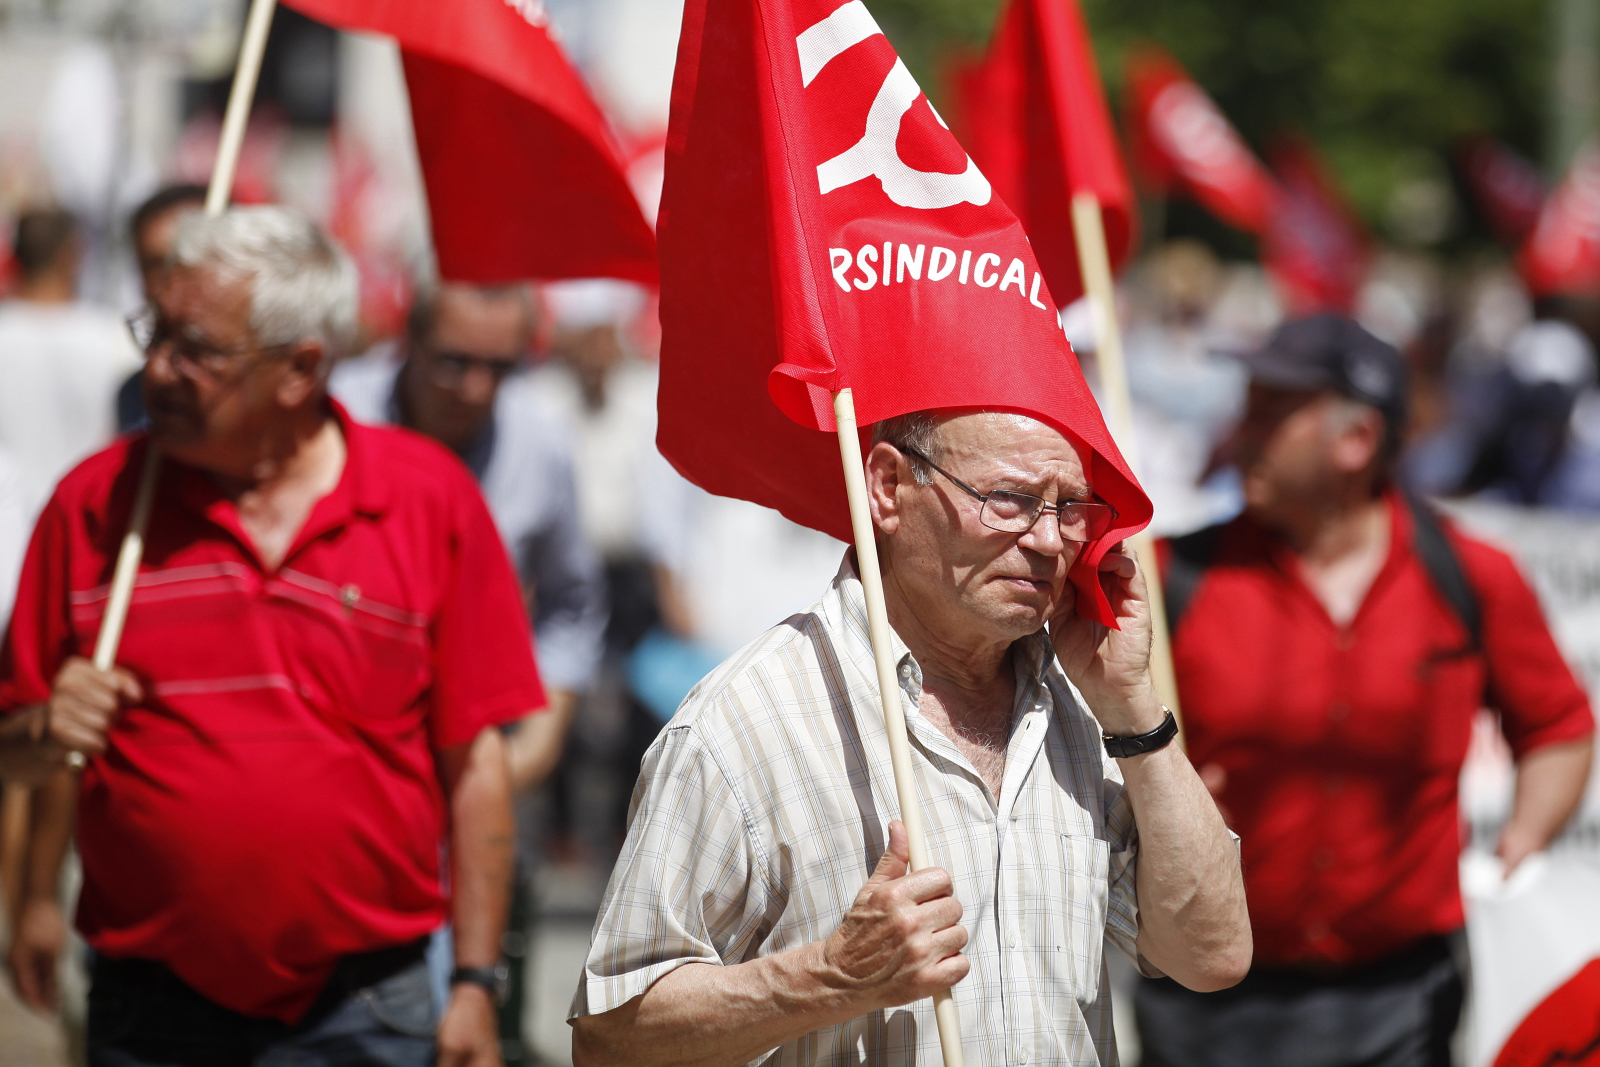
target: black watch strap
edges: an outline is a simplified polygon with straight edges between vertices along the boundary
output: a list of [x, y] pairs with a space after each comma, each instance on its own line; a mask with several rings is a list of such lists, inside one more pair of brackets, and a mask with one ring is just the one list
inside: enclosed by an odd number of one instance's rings
[[1104, 743], [1107, 753], [1114, 758], [1127, 758], [1161, 749], [1171, 742], [1178, 732], [1178, 726], [1174, 715], [1169, 709], [1163, 708], [1166, 714], [1162, 723], [1154, 729], [1144, 734], [1126, 737], [1104, 736]]
[[470, 967], [457, 967], [452, 970], [449, 980], [451, 986], [462, 983], [477, 985], [489, 992], [497, 1005], [504, 1004], [508, 991], [509, 969], [505, 963], [501, 963], [492, 968]]

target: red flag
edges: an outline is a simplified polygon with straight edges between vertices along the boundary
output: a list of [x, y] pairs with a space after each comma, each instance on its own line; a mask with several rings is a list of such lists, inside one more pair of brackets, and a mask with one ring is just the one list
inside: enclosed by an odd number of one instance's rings
[[1525, 279], [1534, 295], [1600, 295], [1600, 148], [1591, 142], [1575, 158], [1566, 175], [1545, 204], [1532, 231], [1521, 250], [1518, 261]]
[[955, 88], [962, 99], [963, 135], [972, 155], [1001, 198], [1021, 219], [1050, 290], [1061, 306], [1083, 293], [1073, 232], [1070, 201], [1077, 192], [1093, 192], [1101, 205], [1113, 270], [1123, 265], [1135, 248], [1137, 207], [1122, 161], [1083, 17], [1075, 0], [1013, 0], [1002, 15], [984, 62], [958, 76]]
[[472, 282], [602, 276], [653, 282], [656, 272], [652, 234], [627, 183], [621, 157], [603, 116], [583, 82], [547, 29], [548, 21], [540, 0], [454, 0], [449, 4], [420, 0], [288, 0], [292, 7], [317, 20], [343, 29], [372, 31], [396, 37], [402, 49], [419, 157], [428, 193], [433, 237], [443, 278]]
[[1263, 243], [1263, 260], [1283, 291], [1292, 316], [1307, 315], [1322, 311], [1351, 312], [1366, 271], [1370, 246], [1361, 223], [1340, 194], [1309, 142], [1285, 139], [1271, 154], [1282, 189]]
[[1520, 243], [1536, 223], [1547, 194], [1546, 182], [1537, 168], [1528, 160], [1495, 138], [1485, 135], [1468, 139], [1458, 150], [1458, 160], [1476, 201], [1490, 225], [1503, 240], [1512, 245]]
[[1211, 99], [1166, 52], [1149, 46], [1130, 61], [1128, 73], [1128, 118], [1135, 157], [1146, 178], [1158, 189], [1177, 187], [1190, 194], [1225, 222], [1253, 233], [1264, 233], [1272, 218], [1278, 191], [1274, 181]]
[[1115, 624], [1093, 569], [1109, 546], [1148, 523], [1151, 507], [1114, 445], [1056, 319], [1055, 307], [1020, 225], [942, 123], [860, 0], [688, 0], [679, 44], [661, 214], [662, 322], [659, 447], [682, 473], [710, 491], [775, 507], [794, 520], [849, 541], [851, 535], [831, 403], [832, 392], [850, 386], [861, 425], [914, 410], [968, 406], [1024, 412], [1055, 425], [1077, 443], [1094, 490], [1120, 513], [1112, 533], [1085, 551], [1073, 573], [1083, 615]]

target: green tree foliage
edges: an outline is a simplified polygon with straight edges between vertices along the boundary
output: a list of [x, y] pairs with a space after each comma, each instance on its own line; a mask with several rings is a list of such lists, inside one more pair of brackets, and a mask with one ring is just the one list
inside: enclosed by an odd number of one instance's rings
[[[1302, 132], [1316, 143], [1359, 211], [1381, 231], [1396, 187], [1416, 178], [1448, 179], [1450, 152], [1462, 136], [1488, 131], [1536, 159], [1542, 142], [1549, 64], [1548, 0], [1082, 0], [1113, 101], [1119, 100], [1123, 58], [1142, 41], [1154, 41], [1169, 50], [1213, 96], [1250, 142], [1260, 150], [1280, 131]], [[982, 47], [999, 6], [996, 0], [869, 0], [924, 85], [937, 85], [940, 68], [950, 55]]]

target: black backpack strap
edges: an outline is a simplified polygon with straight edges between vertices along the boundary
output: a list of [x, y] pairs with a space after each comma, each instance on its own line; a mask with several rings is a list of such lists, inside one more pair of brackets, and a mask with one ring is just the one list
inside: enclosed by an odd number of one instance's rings
[[1434, 585], [1463, 624], [1469, 635], [1469, 646], [1464, 652], [1479, 652], [1483, 645], [1482, 618], [1480, 602], [1467, 577], [1458, 555], [1450, 543], [1438, 517], [1429, 505], [1408, 493], [1406, 499], [1413, 521], [1413, 546]]
[[1217, 551], [1221, 533], [1227, 524], [1219, 524], [1170, 540], [1171, 553], [1163, 578], [1165, 610], [1169, 634], [1176, 634], [1181, 619]]

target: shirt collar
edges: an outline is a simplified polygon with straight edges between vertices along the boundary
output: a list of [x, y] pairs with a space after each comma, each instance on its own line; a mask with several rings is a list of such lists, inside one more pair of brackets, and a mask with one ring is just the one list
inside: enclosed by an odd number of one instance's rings
[[[367, 430], [352, 419], [342, 404], [330, 397], [327, 402], [344, 439], [346, 453], [344, 466], [335, 488], [316, 503], [285, 558], [286, 562], [310, 541], [347, 524], [357, 515], [374, 518], [384, 513], [390, 501], [388, 483], [371, 469], [371, 458], [367, 453]], [[237, 509], [206, 472], [192, 466], [177, 464], [177, 496], [184, 506], [227, 530], [254, 554], [251, 542], [239, 521]]]

